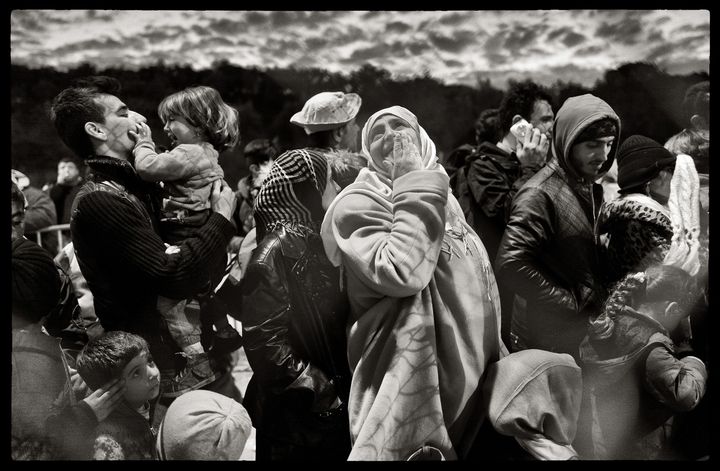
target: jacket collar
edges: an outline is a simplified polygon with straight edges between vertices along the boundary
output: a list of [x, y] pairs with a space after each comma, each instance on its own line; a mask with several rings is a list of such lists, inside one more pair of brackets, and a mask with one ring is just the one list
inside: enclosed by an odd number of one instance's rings
[[87, 159], [86, 163], [92, 171], [92, 179], [97, 181], [106, 180], [111, 180], [125, 186], [132, 187], [141, 186], [144, 184], [137, 174], [134, 168], [130, 162], [116, 158], [100, 155], [96, 155]]

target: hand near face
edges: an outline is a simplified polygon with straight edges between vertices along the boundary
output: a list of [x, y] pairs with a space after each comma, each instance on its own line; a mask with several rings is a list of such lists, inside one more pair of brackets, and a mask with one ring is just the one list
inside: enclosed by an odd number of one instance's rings
[[126, 390], [125, 381], [117, 379], [107, 383], [96, 390], [83, 400], [94, 412], [99, 422], [108, 417], [109, 415], [123, 399]]
[[128, 133], [136, 142], [136, 145], [142, 141], [152, 141], [152, 133], [150, 128], [147, 124], [143, 122], [139, 122], [137, 125], [136, 131], [129, 130]]
[[523, 141], [518, 140], [517, 143], [516, 155], [522, 167], [541, 167], [545, 162], [550, 142], [545, 134], [541, 132], [538, 128], [533, 128], [531, 132], [526, 132]]
[[391, 175], [393, 180], [406, 174], [411, 171], [422, 169], [422, 158], [417, 147], [406, 133], [396, 133], [393, 139], [393, 147], [392, 158], [386, 159], [385, 163], [389, 166]]

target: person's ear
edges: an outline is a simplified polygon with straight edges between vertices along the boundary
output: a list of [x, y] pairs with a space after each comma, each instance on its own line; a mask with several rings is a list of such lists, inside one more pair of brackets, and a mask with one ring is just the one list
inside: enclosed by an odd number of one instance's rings
[[259, 170], [259, 166], [257, 164], [253, 163], [254, 164], [250, 164], [248, 168], [252, 174], [257, 174]]
[[336, 143], [340, 143], [341, 142], [343, 137], [347, 131], [347, 127], [348, 126], [344, 125], [343, 126], [333, 129], [332, 134], [333, 139]]
[[707, 129], [708, 127], [707, 121], [701, 116], [697, 114], [695, 114], [690, 118], [690, 122], [693, 128], [698, 129]]
[[102, 141], [106, 141], [108, 138], [107, 134], [104, 128], [97, 123], [91, 121], [85, 123], [84, 128], [85, 132], [91, 137], [95, 138]]
[[666, 318], [672, 318], [679, 317], [681, 313], [680, 307], [678, 303], [674, 301], [672, 301], [666, 306], [664, 314]]

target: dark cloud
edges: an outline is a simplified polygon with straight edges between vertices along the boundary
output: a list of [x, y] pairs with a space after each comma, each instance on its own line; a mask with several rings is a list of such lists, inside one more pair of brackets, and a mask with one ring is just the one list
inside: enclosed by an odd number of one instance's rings
[[155, 43], [166, 40], [171, 39], [176, 39], [183, 36], [185, 33], [185, 29], [176, 25], [171, 27], [165, 27], [161, 29], [156, 29], [144, 32], [139, 35], [141, 37], [148, 40], [151, 43]]
[[671, 20], [672, 19], [668, 16], [663, 16], [654, 21], [656, 25], [660, 25], [665, 23]]
[[274, 27], [281, 28], [290, 24], [304, 22], [305, 18], [305, 12], [301, 11], [274, 11], [270, 13], [270, 19]]
[[206, 27], [204, 28], [197, 25], [193, 25], [193, 29], [200, 35], [209, 35], [213, 33], [224, 35], [239, 35], [247, 32], [247, 27], [244, 21], [240, 20], [225, 18], [221, 18], [219, 19], [211, 19]]
[[428, 34], [428, 38], [433, 45], [439, 49], [445, 50], [451, 52], [459, 52], [469, 45], [475, 43], [476, 36], [473, 32], [460, 30], [452, 32], [450, 36], [444, 34], [436, 31], [432, 31]]
[[612, 23], [604, 22], [598, 27], [595, 33], [597, 36], [628, 45], [633, 45], [637, 43], [638, 36], [642, 30], [642, 26], [640, 22], [637, 18], [631, 18], [621, 21]]
[[437, 21], [444, 25], [453, 26], [464, 22], [467, 17], [467, 13], [454, 12], [456, 13], [451, 13], [443, 16]]
[[576, 56], [586, 56], [593, 55], [599, 53], [605, 49], [607, 49], [603, 46], [597, 45], [594, 45], [586, 47], [577, 50], [575, 53]]
[[212, 51], [213, 48], [217, 47], [234, 46], [234, 42], [225, 37], [220, 36], [216, 37], [204, 38], [198, 41], [194, 41], [193, 49], [201, 50], [205, 50]]
[[677, 50], [675, 45], [670, 43], [666, 43], [657, 46], [651, 50], [649, 54], [647, 55], [646, 60], [650, 62], [655, 62], [662, 59], [665, 56], [672, 53], [673, 51]]
[[316, 50], [324, 47], [329, 43], [328, 39], [322, 36], [312, 36], [314, 37], [309, 37], [305, 39], [305, 43], [308, 49], [312, 50]]
[[572, 31], [566, 34], [562, 41], [567, 47], [572, 47], [584, 42], [587, 38], [583, 35]]
[[350, 61], [364, 61], [370, 59], [375, 59], [382, 56], [386, 53], [387, 49], [387, 44], [379, 43], [372, 46], [368, 47], [361, 48], [354, 50], [349, 58]]
[[409, 52], [414, 55], [419, 55], [432, 48], [429, 43], [425, 41], [419, 39], [415, 39], [404, 43]]
[[[128, 41], [135, 42], [137, 46], [138, 39], [130, 38], [126, 40], [120, 40], [108, 37], [100, 39], [94, 39], [64, 45], [53, 50], [53, 54], [57, 55], [68, 54], [80, 51], [91, 51], [96, 49], [101, 51], [109, 49], [129, 47]], [[145, 42], [139, 41], [143, 44]]]
[[251, 11], [246, 14], [246, 20], [249, 25], [256, 26], [264, 26], [268, 21], [268, 17], [266, 14], [254, 11]]
[[11, 12], [11, 29], [15, 28], [29, 30], [36, 32], [42, 32], [46, 31], [45, 23], [38, 20], [37, 16], [30, 11], [15, 10]]
[[90, 10], [86, 12], [86, 17], [90, 20], [95, 20], [108, 22], [112, 21], [115, 17], [115, 12], [106, 12], [95, 10]]
[[503, 45], [511, 51], [523, 48], [535, 40], [538, 35], [537, 30], [531, 27], [521, 26], [516, 26], [515, 28], [509, 31]]
[[504, 65], [510, 61], [510, 56], [502, 53], [496, 53], [487, 53], [485, 58], [489, 61], [490, 65]]
[[392, 33], [403, 33], [408, 31], [412, 29], [411, 25], [398, 21], [392, 21], [386, 25], [386, 31]]
[[648, 42], [653, 42], [662, 41], [663, 39], [663, 34], [661, 30], [654, 30], [649, 33], [647, 38]]
[[548, 40], [552, 40], [556, 39], [561, 36], [569, 33], [572, 32], [572, 29], [566, 26], [564, 26], [554, 30], [549, 33], [548, 32], [547, 38]]
[[460, 61], [452, 59], [449, 59], [444, 61], [444, 65], [450, 68], [462, 68], [464, 65], [464, 63]]

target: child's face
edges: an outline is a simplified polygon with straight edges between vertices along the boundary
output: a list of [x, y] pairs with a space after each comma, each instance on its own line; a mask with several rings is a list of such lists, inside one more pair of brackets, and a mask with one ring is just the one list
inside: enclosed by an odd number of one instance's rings
[[137, 408], [149, 401], [154, 399], [158, 396], [160, 388], [160, 375], [159, 370], [149, 355], [143, 352], [138, 355], [126, 365], [122, 372], [122, 379], [124, 379], [127, 387], [124, 398], [132, 407]]
[[173, 142], [173, 144], [195, 144], [201, 141], [201, 137], [197, 133], [195, 128], [188, 123], [182, 116], [170, 115], [163, 128]]

